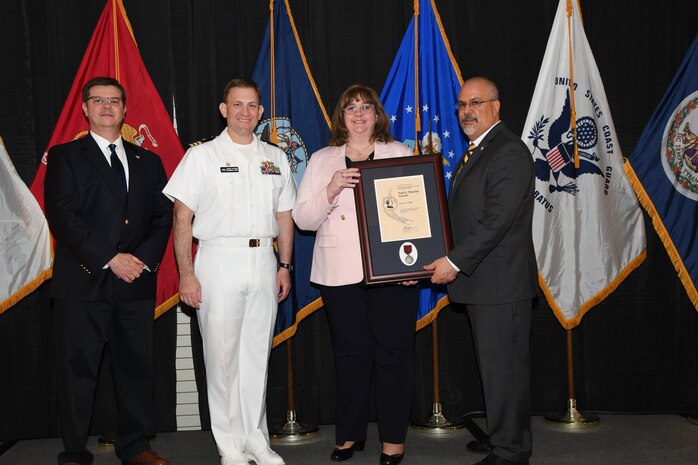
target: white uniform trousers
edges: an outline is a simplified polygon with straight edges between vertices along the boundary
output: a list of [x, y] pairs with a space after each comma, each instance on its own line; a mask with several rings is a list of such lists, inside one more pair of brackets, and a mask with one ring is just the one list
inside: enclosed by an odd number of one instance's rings
[[221, 456], [264, 449], [270, 445], [266, 417], [266, 395], [267, 369], [277, 309], [276, 273], [278, 265], [271, 245], [258, 247], [220, 246], [214, 241], [200, 244], [195, 261], [195, 273], [202, 287], [202, 301], [198, 316], [199, 326], [202, 334], [209, 406], [212, 432]]

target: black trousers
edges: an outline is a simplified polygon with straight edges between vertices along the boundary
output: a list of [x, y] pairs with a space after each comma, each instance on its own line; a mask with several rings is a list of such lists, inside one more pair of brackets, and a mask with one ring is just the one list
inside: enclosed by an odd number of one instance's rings
[[419, 291], [419, 286], [406, 287], [393, 284], [367, 287], [361, 284], [332, 287], [320, 285], [320, 293], [326, 309], [333, 342], [335, 358], [336, 408], [336, 444], [341, 445], [346, 441], [360, 441], [366, 439], [369, 410], [371, 380], [374, 376], [376, 394], [376, 411], [381, 442], [404, 443], [409, 422], [412, 396], [413, 374], [413, 353]]
[[489, 439], [493, 447], [493, 454], [517, 463], [527, 464], [532, 448], [530, 393], [530, 333], [532, 306], [531, 298], [510, 303], [489, 305], [467, 305], [468, 311], [470, 317], [484, 392]]
[[129, 459], [149, 448], [148, 439], [153, 431], [153, 329], [154, 299], [138, 301], [124, 301], [116, 299], [105, 302], [87, 302], [56, 299], [54, 303], [56, 315], [57, 370], [58, 400], [61, 428], [65, 450], [58, 455], [58, 463], [77, 462], [83, 465], [92, 465], [93, 457], [86, 445], [92, 413], [92, 407], [102, 353], [107, 341], [119, 412], [119, 424], [115, 447], [117, 456], [123, 459]]

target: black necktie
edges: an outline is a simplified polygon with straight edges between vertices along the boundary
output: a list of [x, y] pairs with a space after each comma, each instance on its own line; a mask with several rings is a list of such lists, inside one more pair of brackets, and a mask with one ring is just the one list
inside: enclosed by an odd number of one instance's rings
[[118, 187], [124, 201], [126, 201], [127, 195], [127, 186], [125, 173], [123, 165], [119, 159], [116, 153], [116, 144], [109, 144], [109, 148], [111, 153], [110, 159], [111, 163], [111, 168], [114, 175]]

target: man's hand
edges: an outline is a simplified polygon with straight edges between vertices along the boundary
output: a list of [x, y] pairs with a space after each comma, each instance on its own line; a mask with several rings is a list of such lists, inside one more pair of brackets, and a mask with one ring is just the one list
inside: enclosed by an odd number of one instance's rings
[[144, 263], [136, 257], [127, 253], [118, 253], [108, 262], [108, 266], [113, 273], [120, 279], [128, 283], [131, 283], [140, 276], [143, 271]]
[[180, 275], [179, 289], [180, 299], [185, 304], [195, 309], [199, 310], [201, 305], [201, 286], [198, 280], [194, 274], [190, 273], [191, 274]]
[[450, 263], [446, 257], [441, 257], [430, 264], [423, 267], [426, 270], [433, 270], [434, 272], [430, 281], [435, 284], [447, 284], [453, 282], [457, 276], [457, 272]]
[[281, 267], [277, 271], [277, 287], [278, 303], [286, 299], [290, 291], [291, 287], [291, 281], [290, 272], [288, 269]]

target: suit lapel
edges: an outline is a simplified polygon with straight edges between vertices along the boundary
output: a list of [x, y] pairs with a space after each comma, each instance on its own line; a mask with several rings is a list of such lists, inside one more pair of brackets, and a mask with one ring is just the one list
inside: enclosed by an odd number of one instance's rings
[[473, 153], [469, 158], [467, 162], [463, 166], [463, 157], [459, 162], [460, 169], [456, 168], [457, 175], [455, 177], [451, 188], [451, 192], [457, 190], [468, 172], [473, 169], [473, 168], [483, 156], [485, 151], [486, 151], [491, 143], [503, 126], [501, 122], [494, 126], [476, 148]]
[[134, 205], [136, 203], [129, 200], [137, 198], [140, 194], [139, 188], [143, 187], [146, 184], [143, 179], [145, 175], [141, 166], [142, 161], [140, 156], [133, 146], [125, 141], [123, 143], [126, 154], [129, 167], [129, 177], [127, 203], [130, 205]]

